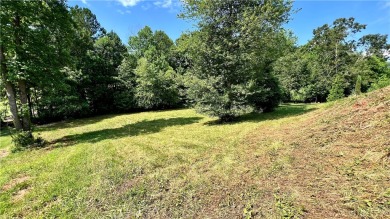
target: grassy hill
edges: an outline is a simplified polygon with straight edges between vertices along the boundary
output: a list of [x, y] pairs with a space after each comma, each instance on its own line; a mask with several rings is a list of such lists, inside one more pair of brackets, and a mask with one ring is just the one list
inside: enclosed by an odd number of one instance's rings
[[327, 104], [300, 104], [282, 105], [273, 113], [248, 115], [231, 124], [218, 124], [213, 119], [202, 116], [189, 109], [103, 116], [36, 127], [35, 131], [51, 143], [46, 148], [14, 153], [10, 153], [11, 145], [10, 135], [2, 130], [0, 141], [0, 215], [4, 217], [46, 217], [92, 218], [101, 217], [132, 218], [278, 218], [387, 218], [390, 212], [390, 87], [375, 92]]

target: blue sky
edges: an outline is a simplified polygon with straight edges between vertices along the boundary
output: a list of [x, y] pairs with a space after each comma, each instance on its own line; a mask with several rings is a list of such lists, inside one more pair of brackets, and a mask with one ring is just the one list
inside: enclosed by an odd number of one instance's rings
[[[77, 5], [88, 8], [96, 15], [98, 20], [105, 29], [116, 31], [126, 45], [130, 35], [134, 35], [142, 28], [146, 25], [150, 26], [153, 30], [163, 30], [174, 40], [178, 38], [183, 31], [189, 30], [194, 27], [190, 22], [177, 18], [177, 14], [181, 11], [181, 4], [179, 0], [68, 0], [69, 6]], [[358, 22], [363, 24], [367, 24], [367, 29], [355, 37], [357, 38], [365, 34], [373, 33], [390, 34], [390, 0], [374, 1], [376, 0], [346, 0], [342, 1], [334, 0], [329, 1], [311, 0], [298, 0], [294, 2], [294, 7], [301, 10], [292, 16], [293, 19], [285, 26], [289, 29], [291, 29], [298, 38], [298, 44], [305, 44], [312, 36], [312, 30], [326, 23], [331, 23], [336, 19], [342, 17], [355, 17]]]

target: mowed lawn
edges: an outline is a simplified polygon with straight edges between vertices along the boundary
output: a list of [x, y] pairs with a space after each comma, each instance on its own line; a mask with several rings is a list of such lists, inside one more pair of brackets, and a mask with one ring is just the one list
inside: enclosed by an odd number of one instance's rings
[[[332, 203], [328, 196], [314, 197], [308, 192], [304, 195], [306, 187], [300, 189], [300, 178], [310, 177], [310, 173], [302, 171], [306, 165], [314, 171], [326, 171], [327, 165], [316, 165], [316, 158], [305, 157], [305, 151], [300, 148], [299, 139], [284, 139], [291, 132], [298, 132], [302, 130], [301, 122], [307, 123], [327, 107], [321, 104], [292, 104], [281, 106], [273, 113], [247, 115], [232, 123], [226, 124], [218, 124], [215, 119], [203, 116], [190, 109], [174, 110], [117, 115], [108, 115], [35, 127], [35, 133], [40, 135], [50, 143], [45, 148], [13, 153], [9, 152], [12, 146], [8, 131], [2, 131], [0, 139], [0, 217], [52, 218], [101, 218], [105, 217], [122, 218], [199, 218], [260, 217], [275, 218], [323, 214]], [[340, 216], [350, 215], [359, 216], [352, 208], [342, 208]], [[317, 195], [328, 189], [314, 186], [308, 189]], [[387, 211], [382, 208], [370, 215], [385, 215]], [[331, 156], [345, 160], [344, 154], [332, 152]], [[313, 159], [312, 163], [301, 164], [306, 159]], [[316, 146], [319, 155], [323, 153], [323, 149]], [[318, 175], [313, 175], [313, 183], [322, 181], [315, 181]], [[380, 196], [383, 192], [384, 188], [377, 192]], [[384, 169], [381, 174], [389, 173]], [[312, 198], [313, 202], [304, 202]], [[382, 187], [385, 181], [380, 181]]]
[[[206, 198], [213, 189], [215, 181], [240, 181], [240, 173], [248, 169], [242, 162], [242, 156], [240, 145], [245, 144], [245, 136], [257, 127], [279, 126], [295, 120], [297, 116], [317, 107], [319, 105], [284, 105], [271, 114], [254, 114], [246, 116], [231, 124], [218, 124], [214, 120], [198, 114], [190, 109], [103, 116], [48, 125], [35, 128], [35, 132], [51, 143], [47, 148], [14, 153], [10, 153], [0, 160], [0, 185], [2, 189], [0, 197], [0, 213], [5, 216], [49, 217], [61, 216], [76, 217], [117, 216], [140, 216], [154, 212], [159, 215], [176, 216], [194, 214], [201, 209], [207, 208], [201, 204], [203, 197], [197, 192], [203, 192]], [[11, 149], [10, 135], [4, 130], [1, 137], [1, 150], [5, 153]], [[199, 195], [196, 200], [192, 200], [191, 195]]]

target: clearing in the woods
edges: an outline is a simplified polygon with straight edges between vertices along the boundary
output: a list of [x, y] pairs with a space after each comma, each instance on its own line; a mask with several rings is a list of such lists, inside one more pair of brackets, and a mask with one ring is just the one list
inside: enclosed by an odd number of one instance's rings
[[50, 143], [44, 148], [11, 153], [11, 138], [8, 131], [2, 130], [0, 140], [0, 215], [4, 217], [45, 217], [94, 218], [98, 217], [187, 218], [231, 218], [244, 217], [275, 218], [286, 217], [329, 218], [387, 218], [390, 212], [390, 87], [370, 93], [344, 99], [335, 103], [321, 104], [283, 104], [274, 113], [248, 115], [231, 124], [218, 124], [213, 119], [202, 116], [189, 109], [102, 116], [35, 127], [35, 131]]

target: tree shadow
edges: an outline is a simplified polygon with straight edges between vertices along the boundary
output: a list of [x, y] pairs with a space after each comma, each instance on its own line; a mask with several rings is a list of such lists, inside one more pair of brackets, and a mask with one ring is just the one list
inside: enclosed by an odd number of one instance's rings
[[96, 143], [103, 140], [110, 139], [118, 139], [124, 137], [136, 136], [150, 134], [159, 132], [163, 129], [167, 127], [185, 125], [195, 123], [202, 119], [201, 117], [190, 117], [186, 118], [171, 118], [167, 119], [145, 120], [133, 124], [129, 124], [119, 128], [107, 129], [100, 130], [78, 134], [70, 135], [66, 136], [49, 143], [55, 147], [60, 147], [73, 145], [79, 143], [86, 143], [84, 142], [92, 143]]
[[131, 115], [135, 115], [140, 113], [151, 112], [164, 112], [178, 110], [176, 109], [165, 109], [161, 110], [146, 110], [138, 111], [123, 113], [117, 113], [98, 115], [94, 115], [88, 116], [81, 118], [68, 119], [61, 121], [54, 122], [40, 125], [41, 124], [36, 124], [34, 130], [38, 132], [52, 131], [54, 130], [58, 131], [59, 130], [71, 128], [80, 127], [91, 125], [102, 121], [107, 119], [111, 119], [116, 117], [118, 116]]
[[97, 123], [102, 121], [106, 119], [110, 119], [120, 115], [122, 114], [110, 114], [106, 115], [102, 115], [77, 119], [64, 120], [62, 121], [52, 123], [41, 125], [39, 125], [35, 127], [35, 131], [40, 132], [66, 129], [68, 128], [81, 127]]
[[10, 131], [8, 127], [2, 127], [0, 130], [0, 137], [4, 137], [9, 136], [11, 135]]
[[256, 112], [243, 115], [243, 116], [238, 117], [233, 120], [229, 122], [221, 122], [220, 120], [216, 120], [210, 121], [205, 123], [205, 125], [211, 125], [209, 126], [218, 125], [224, 125], [235, 124], [245, 122], [260, 122], [270, 120], [274, 120], [301, 115], [318, 109], [318, 108], [314, 107], [308, 108], [308, 104], [282, 104], [272, 112], [264, 113], [256, 113]]

